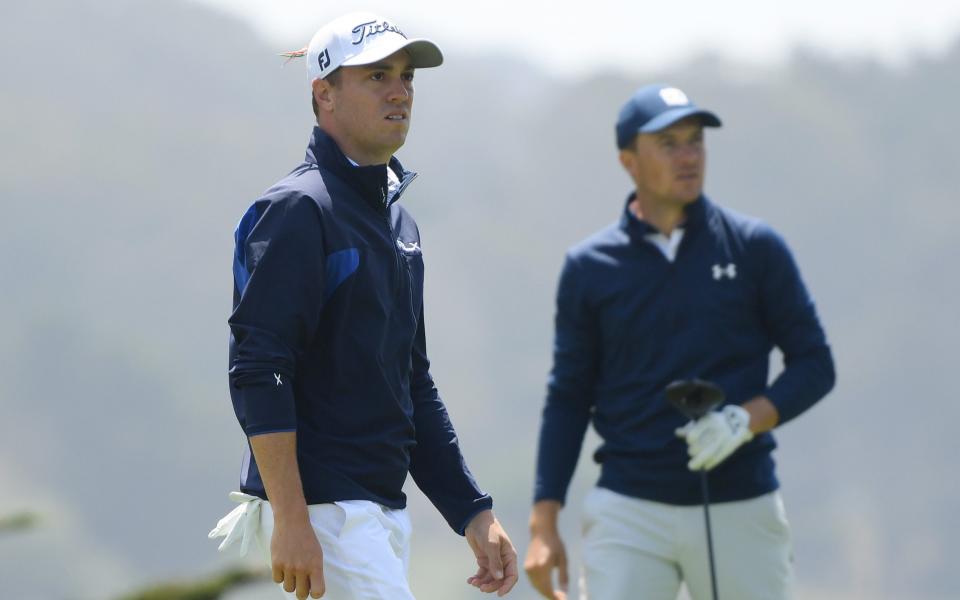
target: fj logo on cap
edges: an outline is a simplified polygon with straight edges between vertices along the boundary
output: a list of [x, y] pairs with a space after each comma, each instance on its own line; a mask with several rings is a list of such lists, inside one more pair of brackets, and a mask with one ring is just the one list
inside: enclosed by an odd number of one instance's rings
[[322, 53], [319, 54], [318, 59], [319, 66], [322, 71], [330, 66], [331, 62], [329, 54], [328, 49], [324, 49]]
[[725, 267], [718, 264], [713, 265], [712, 272], [713, 279], [719, 281], [725, 276], [732, 280], [736, 278], [737, 274], [736, 264], [732, 263], [728, 263]]
[[353, 41], [353, 45], [358, 45], [364, 42], [365, 39], [376, 35], [388, 32], [396, 33], [406, 39], [406, 35], [395, 25], [391, 25], [388, 21], [379, 22], [375, 21], [370, 21], [356, 26], [352, 30], [356, 37]]
[[659, 91], [659, 94], [662, 100], [669, 106], [681, 106], [689, 104], [689, 100], [685, 93], [680, 89], [669, 87], [670, 88], [665, 88]]

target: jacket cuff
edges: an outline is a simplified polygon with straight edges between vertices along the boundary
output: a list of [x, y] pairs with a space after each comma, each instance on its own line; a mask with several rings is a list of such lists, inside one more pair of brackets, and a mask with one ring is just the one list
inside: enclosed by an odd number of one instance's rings
[[460, 536], [465, 536], [465, 530], [476, 516], [482, 512], [488, 510], [492, 510], [493, 503], [492, 499], [489, 495], [485, 495], [472, 502], [466, 517], [459, 520], [459, 527], [454, 524], [458, 521], [452, 521], [448, 518], [448, 522]]
[[246, 386], [240, 389], [241, 403], [245, 411], [244, 418], [244, 431], [248, 437], [268, 433], [283, 431], [295, 431], [297, 427], [296, 411], [292, 388], [293, 384], [292, 380], [281, 380], [280, 385], [262, 385]]

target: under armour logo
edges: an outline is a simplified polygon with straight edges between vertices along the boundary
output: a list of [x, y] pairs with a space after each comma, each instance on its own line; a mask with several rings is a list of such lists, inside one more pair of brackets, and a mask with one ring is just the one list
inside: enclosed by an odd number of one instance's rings
[[714, 280], [720, 280], [725, 276], [731, 279], [735, 279], [737, 274], [736, 264], [732, 263], [728, 263], [725, 267], [718, 264], [713, 265], [712, 270], [712, 275]]
[[400, 248], [401, 251], [407, 254], [421, 254], [419, 242], [410, 242], [409, 244], [405, 244], [402, 239], [397, 238], [397, 248]]
[[329, 54], [328, 49], [324, 49], [322, 53], [318, 57], [318, 61], [321, 72], [325, 69], [330, 66], [331, 62]]
[[276, 380], [276, 385], [279, 386], [283, 385], [282, 381], [281, 380], [281, 376], [279, 373], [275, 373], [274, 376]]

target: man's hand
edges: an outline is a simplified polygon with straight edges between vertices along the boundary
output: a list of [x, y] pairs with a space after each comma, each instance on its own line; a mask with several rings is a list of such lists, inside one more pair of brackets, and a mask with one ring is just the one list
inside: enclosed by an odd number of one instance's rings
[[[557, 528], [557, 518], [561, 503], [555, 501], [543, 500], [536, 503], [530, 520], [531, 538], [524, 565], [527, 575], [535, 589], [544, 597], [553, 600], [567, 600], [568, 576], [566, 552]], [[558, 588], [554, 588], [552, 581], [552, 573], [555, 568], [558, 572]]]
[[323, 573], [323, 551], [308, 519], [306, 522], [291, 526], [283, 526], [276, 522], [271, 542], [272, 571], [273, 581], [283, 585], [283, 589], [288, 592], [295, 592], [298, 600], [305, 600], [308, 595], [313, 598], [321, 598], [326, 590]]
[[739, 405], [728, 405], [719, 411], [711, 411], [696, 421], [692, 421], [676, 431], [677, 436], [685, 439], [688, 445], [688, 453], [691, 457], [687, 467], [694, 471], [712, 469], [728, 457], [740, 446], [753, 438], [753, 433], [750, 429], [750, 413]]
[[507, 594], [514, 586], [518, 579], [518, 561], [516, 551], [505, 531], [489, 509], [475, 516], [465, 530], [464, 534], [469, 545], [476, 557], [478, 568], [477, 573], [466, 581], [486, 593], [495, 592], [501, 597]]
[[282, 584], [285, 591], [295, 592], [298, 600], [305, 600], [308, 594], [314, 598], [320, 598], [326, 590], [323, 575], [323, 552], [310, 522], [308, 509], [304, 497], [296, 457], [296, 432], [276, 432], [249, 437], [250, 443], [264, 483], [274, 517], [274, 530], [271, 541], [272, 576], [275, 583]]

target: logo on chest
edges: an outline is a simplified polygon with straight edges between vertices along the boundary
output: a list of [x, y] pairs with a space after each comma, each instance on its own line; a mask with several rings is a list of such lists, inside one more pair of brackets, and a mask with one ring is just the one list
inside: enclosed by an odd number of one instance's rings
[[724, 266], [715, 263], [712, 267], [712, 276], [715, 281], [721, 280], [726, 277], [732, 280], [736, 278], [737, 274], [737, 269], [735, 263], [729, 263]]
[[417, 241], [406, 243], [398, 238], [396, 241], [397, 246], [404, 254], [411, 255], [418, 255], [422, 254], [422, 252]]

